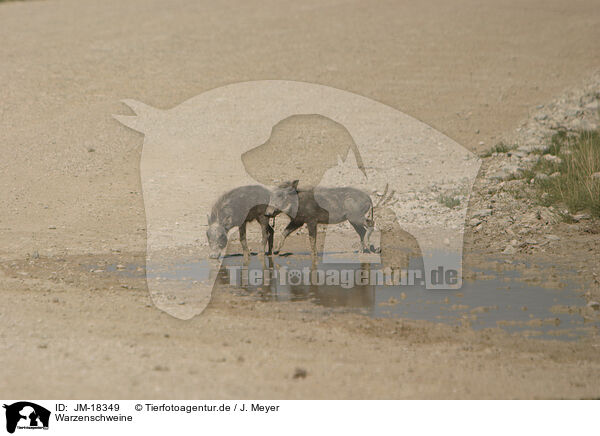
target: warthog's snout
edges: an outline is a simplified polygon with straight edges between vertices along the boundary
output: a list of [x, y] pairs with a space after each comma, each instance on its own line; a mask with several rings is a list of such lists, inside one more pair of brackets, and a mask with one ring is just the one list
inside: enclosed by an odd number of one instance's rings
[[268, 217], [272, 217], [276, 215], [276, 210], [273, 206], [269, 206], [266, 208], [265, 215]]

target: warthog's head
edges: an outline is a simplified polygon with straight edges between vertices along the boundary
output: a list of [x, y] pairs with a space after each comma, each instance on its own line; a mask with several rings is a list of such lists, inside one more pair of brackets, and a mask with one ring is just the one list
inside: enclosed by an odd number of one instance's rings
[[214, 259], [219, 258], [222, 252], [227, 245], [228, 238], [224, 227], [217, 222], [209, 223], [209, 227], [206, 233], [209, 244], [210, 250], [209, 258]]
[[271, 193], [268, 206], [265, 212], [265, 216], [272, 217], [280, 213], [283, 213], [292, 218], [295, 217], [298, 209], [298, 191], [297, 193], [298, 179], [291, 182], [286, 182], [274, 189]]

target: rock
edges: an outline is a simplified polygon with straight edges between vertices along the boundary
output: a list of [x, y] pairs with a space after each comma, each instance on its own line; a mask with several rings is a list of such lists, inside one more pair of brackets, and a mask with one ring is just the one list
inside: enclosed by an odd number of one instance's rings
[[548, 177], [552, 178], [555, 178], [560, 177], [561, 173], [559, 172], [555, 172], [553, 173]]
[[549, 224], [554, 223], [558, 221], [556, 215], [547, 208], [542, 208], [544, 209], [540, 209], [537, 213], [537, 218], [545, 224]]
[[53, 229], [51, 230], [58, 228], [54, 225], [52, 225], [47, 228], [49, 229]]
[[475, 227], [482, 223], [483, 222], [479, 219], [477, 218], [473, 218], [469, 221], [469, 225], [473, 227]]
[[547, 154], [542, 157], [545, 161], [550, 162], [557, 164], [558, 164], [562, 163], [562, 159], [557, 156], [549, 154]]
[[552, 241], [559, 241], [560, 239], [561, 238], [555, 235], [549, 234], [550, 235], [545, 235], [545, 238]]
[[116, 269], [122, 270], [126, 268], [125, 265], [119, 264], [117, 266], [116, 264]]
[[40, 257], [39, 253], [37, 250], [33, 252], [31, 256], [34, 259], [39, 259]]
[[523, 159], [523, 158], [527, 157], [527, 153], [523, 151], [517, 150], [512, 150], [514, 151], [510, 151], [506, 154], [510, 157], [515, 157], [519, 159]]
[[483, 209], [476, 211], [473, 215], [474, 219], [476, 217], [481, 217], [481, 218], [489, 216], [493, 215], [492, 214], [492, 209]]
[[546, 120], [548, 117], [548, 115], [546, 114], [539, 114], [534, 117], [535, 120], [540, 121]]
[[595, 101], [594, 101], [585, 105], [585, 109], [594, 111], [599, 109], [599, 101], [597, 100]]
[[576, 117], [577, 116], [581, 114], [582, 112], [579, 108], [575, 107], [570, 107], [572, 108], [568, 108], [565, 112], [565, 115], [570, 118]]
[[520, 179], [516, 179], [514, 180], [510, 180], [505, 182], [501, 182], [505, 185], [502, 185], [506, 188], [520, 188], [524, 183], [524, 181]]
[[549, 179], [549, 177], [547, 174], [541, 173], [537, 173], [535, 176], [534, 180], [537, 182], [539, 182], [544, 181]]
[[517, 148], [517, 151], [520, 151], [529, 154], [533, 153], [537, 151], [545, 148], [545, 146], [543, 145], [522, 145]]
[[516, 248], [510, 244], [506, 246], [506, 248], [502, 251], [502, 255], [503, 254], [511, 255], [516, 253]]
[[591, 217], [591, 215], [586, 213], [579, 213], [581, 214], [572, 215], [571, 218], [576, 222], [578, 222], [584, 220], [589, 220]]
[[589, 307], [596, 311], [600, 310], [600, 302], [595, 301], [591, 301], [587, 303], [587, 307]]
[[302, 368], [296, 368], [292, 377], [294, 378], [292, 379], [301, 379], [299, 378], [305, 379], [308, 374], [306, 370]]
[[154, 371], [165, 372], [165, 371], [169, 371], [169, 367], [162, 365], [155, 365], [153, 368]]
[[473, 308], [470, 312], [471, 314], [486, 313], [490, 311], [490, 310], [494, 310], [497, 309], [497, 306], [480, 306]]
[[488, 175], [488, 179], [489, 178], [493, 180], [502, 180], [508, 178], [510, 174], [507, 171], [503, 170], [498, 170], [500, 171], [496, 171]]
[[591, 175], [592, 180], [600, 180], [600, 172], [596, 172]]
[[597, 123], [588, 121], [589, 120], [579, 120], [579, 129], [588, 131], [591, 130], [595, 130], [597, 127]]

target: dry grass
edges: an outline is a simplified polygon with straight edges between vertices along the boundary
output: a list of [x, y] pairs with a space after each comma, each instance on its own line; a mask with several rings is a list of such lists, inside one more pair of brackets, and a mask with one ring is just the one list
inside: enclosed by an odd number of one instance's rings
[[564, 132], [553, 135], [546, 153], [551, 156], [556, 156], [559, 160], [552, 161], [542, 156], [532, 170], [534, 174], [544, 173], [550, 177], [535, 181], [542, 194], [540, 198], [545, 205], [559, 205], [565, 207], [572, 214], [577, 212], [586, 211], [596, 217], [600, 217], [600, 179], [597, 175], [600, 171], [600, 131], [585, 131], [575, 135], [569, 135]]

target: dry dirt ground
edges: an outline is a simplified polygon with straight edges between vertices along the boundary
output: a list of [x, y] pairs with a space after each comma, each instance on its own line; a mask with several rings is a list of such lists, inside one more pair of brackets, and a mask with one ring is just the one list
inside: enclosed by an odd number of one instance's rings
[[[504, 133], [515, 130], [537, 105], [546, 103], [567, 88], [580, 86], [600, 64], [600, 12], [596, 1], [503, 0], [485, 3], [469, 0], [417, 3], [340, 1], [211, 3], [188, 0], [45, 1], [0, 3], [0, 102], [1, 117], [0, 206], [0, 338], [1, 396], [7, 398], [590, 398], [600, 396], [600, 343], [595, 335], [577, 342], [531, 340], [497, 331], [475, 332], [466, 327], [451, 327], [399, 320], [374, 320], [360, 315], [334, 313], [307, 303], [265, 303], [235, 294], [222, 285], [205, 313], [190, 321], [181, 321], [159, 311], [151, 303], [142, 273], [125, 280], [117, 275], [90, 272], [99, 264], [144, 264], [146, 227], [139, 173], [142, 136], [120, 125], [111, 115], [128, 112], [119, 101], [129, 97], [167, 109], [205, 91], [229, 83], [259, 79], [290, 79], [324, 84], [373, 98], [424, 121], [475, 152], [491, 147]], [[598, 238], [579, 233], [565, 243], [571, 253], [584, 245], [588, 264], [598, 256]], [[566, 259], [556, 243], [545, 255]]]

